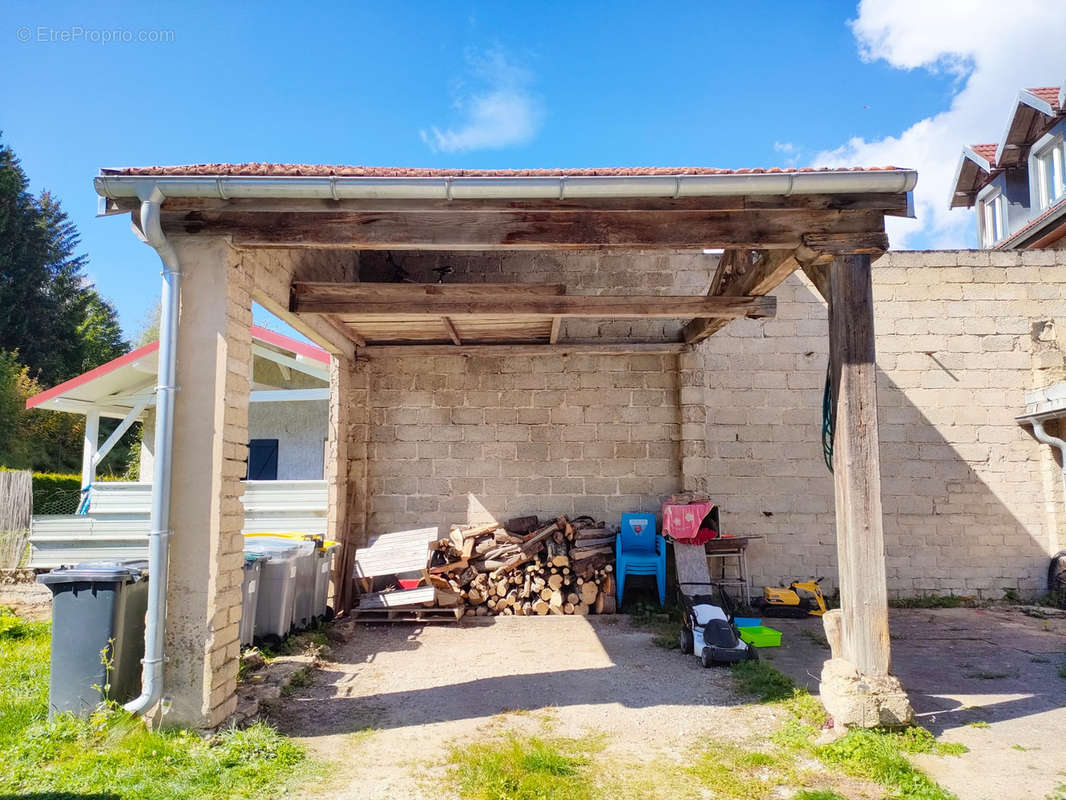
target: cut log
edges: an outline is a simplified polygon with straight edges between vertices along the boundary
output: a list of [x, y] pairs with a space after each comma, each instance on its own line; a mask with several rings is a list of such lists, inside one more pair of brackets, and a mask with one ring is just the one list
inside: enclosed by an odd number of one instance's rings
[[549, 603], [542, 599], [533, 603], [532, 606], [533, 611], [538, 615], [545, 615], [549, 613]]
[[553, 607], [561, 607], [566, 603], [565, 598], [561, 590], [557, 589], [550, 594], [549, 605]]
[[571, 592], [566, 594], [566, 603], [572, 606], [577, 604], [581, 601], [579, 595], [573, 592]]
[[581, 602], [587, 606], [594, 604], [599, 593], [599, 587], [595, 582], [589, 581], [580, 585], [579, 591]]
[[563, 582], [563, 577], [557, 574], [553, 574], [549, 576], [547, 583], [550, 588], [554, 590], [558, 590], [562, 586]]
[[575, 606], [573, 614], [578, 615], [585, 616], [589, 614], [590, 608], [588, 604], [582, 603]]
[[539, 597], [544, 600], [549, 600], [552, 595], [554, 590], [546, 587], [539, 591]]

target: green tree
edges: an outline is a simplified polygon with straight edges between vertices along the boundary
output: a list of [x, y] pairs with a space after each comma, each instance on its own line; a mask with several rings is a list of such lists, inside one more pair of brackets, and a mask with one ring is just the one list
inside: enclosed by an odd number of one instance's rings
[[37, 409], [25, 409], [26, 400], [41, 391], [42, 387], [29, 373], [29, 369], [19, 362], [17, 353], [0, 351], [0, 466], [49, 472], [70, 472], [80, 470], [81, 446], [84, 430], [84, 418], [77, 415]]
[[87, 257], [77, 252], [80, 242], [77, 230], [58, 202], [48, 191], [35, 198], [29, 191], [29, 182], [15, 153], [0, 141], [0, 350], [19, 353], [18, 358], [43, 385], [53, 385], [124, 353], [129, 347], [122, 339], [114, 309], [97, 294], [84, 275]]

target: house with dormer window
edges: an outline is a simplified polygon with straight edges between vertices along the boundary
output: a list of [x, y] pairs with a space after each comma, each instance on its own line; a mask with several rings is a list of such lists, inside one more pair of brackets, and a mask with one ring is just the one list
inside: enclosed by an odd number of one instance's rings
[[951, 207], [975, 207], [978, 239], [981, 248], [990, 249], [1066, 248], [1066, 88], [1065, 84], [1057, 87], [1042, 87], [1022, 90], [1013, 104], [1004, 132], [998, 142], [964, 146], [955, 175]]

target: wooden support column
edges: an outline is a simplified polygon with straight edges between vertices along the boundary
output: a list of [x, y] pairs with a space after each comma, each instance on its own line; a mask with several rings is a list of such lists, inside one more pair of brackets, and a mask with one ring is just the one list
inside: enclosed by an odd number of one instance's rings
[[349, 613], [354, 603], [354, 561], [356, 549], [365, 543], [367, 500], [367, 476], [366, 472], [368, 415], [367, 401], [369, 368], [366, 362], [358, 362], [335, 354], [331, 359], [330, 378], [330, 400], [327, 461], [328, 501], [327, 529], [329, 538], [340, 542], [342, 547], [334, 563], [333, 581], [334, 593], [333, 603], [336, 613]]
[[870, 255], [837, 255], [830, 268], [829, 329], [836, 419], [833, 458], [842, 630], [842, 656], [863, 675], [880, 676], [888, 675], [890, 657], [879, 457], [871, 261]]
[[96, 466], [96, 457], [98, 449], [100, 411], [93, 409], [86, 413], [85, 429], [83, 440], [83, 453], [81, 489], [85, 489], [92, 484], [95, 478]]

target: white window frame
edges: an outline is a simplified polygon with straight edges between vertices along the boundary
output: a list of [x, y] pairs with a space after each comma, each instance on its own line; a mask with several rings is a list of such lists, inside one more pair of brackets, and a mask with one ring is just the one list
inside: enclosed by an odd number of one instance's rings
[[1049, 133], [1037, 141], [1031, 148], [1028, 161], [1031, 207], [1034, 214], [1042, 213], [1054, 204], [1066, 197], [1066, 147], [1062, 133]]
[[[980, 191], [977, 197], [978, 238], [982, 247], [990, 248], [1008, 236], [1006, 198], [1001, 187], [991, 184]], [[994, 223], [998, 216], [998, 226]], [[998, 227], [998, 236], [995, 235]]]

